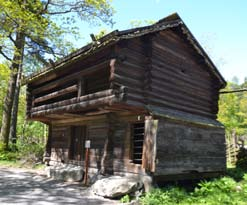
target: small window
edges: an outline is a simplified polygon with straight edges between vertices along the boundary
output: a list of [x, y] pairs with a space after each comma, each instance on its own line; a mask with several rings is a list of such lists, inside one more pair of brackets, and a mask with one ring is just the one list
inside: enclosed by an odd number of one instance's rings
[[132, 137], [133, 141], [132, 146], [132, 155], [133, 163], [138, 164], [142, 164], [142, 158], [143, 146], [144, 138], [145, 124], [143, 123], [134, 123], [132, 127]]

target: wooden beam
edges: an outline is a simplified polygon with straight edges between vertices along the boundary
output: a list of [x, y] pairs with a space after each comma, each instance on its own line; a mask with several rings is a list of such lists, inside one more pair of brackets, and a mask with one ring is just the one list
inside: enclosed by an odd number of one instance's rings
[[77, 72], [67, 76], [60, 79], [55, 80], [40, 87], [33, 90], [32, 93], [34, 95], [44, 91], [46, 91], [56, 87], [62, 84], [64, 84], [72, 80], [77, 79], [78, 79], [78, 76], [83, 76], [91, 74], [107, 66], [111, 66], [109, 64], [109, 60], [107, 60], [100, 63], [98, 64], [85, 69], [83, 69], [79, 72]]
[[247, 90], [247, 88], [243, 88], [245, 89], [240, 89], [225, 91], [221, 91], [220, 94], [226, 94], [240, 92], [246, 92]]
[[111, 95], [111, 96], [104, 97], [97, 99], [85, 101], [69, 105], [58, 107], [52, 109], [48, 109], [35, 112], [33, 112], [31, 113], [31, 117], [39, 116], [43, 116], [48, 114], [66, 112], [71, 112], [80, 110], [85, 109], [91, 108], [96, 106], [105, 105], [110, 105], [114, 103], [114, 102], [118, 102], [119, 100], [115, 95]]
[[81, 77], [78, 81], [78, 98], [84, 95], [85, 95], [86, 91], [85, 85], [86, 86], [85, 78], [83, 77]]
[[89, 116], [88, 116], [82, 115], [84, 116], [76, 117], [75, 117], [68, 119], [57, 120], [52, 122], [55, 126], [56, 123], [57, 125], [62, 124], [69, 124], [82, 123], [82, 124], [86, 122], [98, 120], [101, 120], [105, 122], [106, 118], [107, 119], [105, 115]]
[[34, 102], [35, 103], [43, 102], [44, 101], [54, 98], [70, 93], [77, 91], [77, 85], [74, 85], [69, 87], [56, 91], [51, 93], [35, 99]]
[[76, 98], [78, 97], [66, 100], [65, 100], [58, 102], [49, 104], [36, 107], [32, 108], [31, 111], [31, 112], [35, 112], [43, 110], [55, 108], [68, 105], [77, 103], [85, 101], [94, 99], [108, 96], [113, 95], [113, 94], [118, 91], [111, 89], [107, 89], [109, 90], [106, 90], [90, 94], [83, 96], [81, 96], [80, 98]]

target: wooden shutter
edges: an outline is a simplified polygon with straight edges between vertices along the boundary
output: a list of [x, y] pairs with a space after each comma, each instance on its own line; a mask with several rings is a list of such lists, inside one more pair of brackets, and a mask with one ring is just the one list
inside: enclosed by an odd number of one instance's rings
[[147, 118], [145, 121], [145, 131], [143, 148], [142, 163], [142, 167], [147, 171], [154, 172], [155, 170], [156, 149], [156, 137], [158, 125], [158, 120]]

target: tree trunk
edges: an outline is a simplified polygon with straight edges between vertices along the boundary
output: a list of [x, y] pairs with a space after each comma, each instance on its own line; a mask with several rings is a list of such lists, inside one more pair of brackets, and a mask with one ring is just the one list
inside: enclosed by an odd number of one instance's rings
[[21, 33], [17, 33], [16, 35], [15, 46], [15, 51], [12, 62], [11, 67], [11, 72], [8, 87], [4, 101], [3, 109], [2, 122], [0, 137], [0, 139], [3, 144], [3, 149], [6, 150], [8, 149], [9, 141], [10, 128], [11, 114], [13, 105], [14, 97], [16, 86], [17, 78], [19, 69], [22, 64], [23, 59], [24, 41], [25, 36]]
[[2, 122], [0, 137], [0, 139], [3, 144], [3, 149], [6, 150], [8, 149], [9, 136], [10, 124], [11, 113], [13, 102], [14, 92], [16, 84], [17, 74], [15, 70], [12, 70], [9, 81], [8, 86], [8, 87], [5, 98], [4, 99], [3, 111]]
[[17, 135], [17, 115], [18, 113], [19, 97], [21, 83], [22, 71], [22, 65], [20, 65], [17, 76], [16, 84], [16, 88], [14, 94], [14, 98], [12, 111], [11, 120], [10, 129], [10, 133], [9, 137], [11, 142], [15, 144], [16, 143]]

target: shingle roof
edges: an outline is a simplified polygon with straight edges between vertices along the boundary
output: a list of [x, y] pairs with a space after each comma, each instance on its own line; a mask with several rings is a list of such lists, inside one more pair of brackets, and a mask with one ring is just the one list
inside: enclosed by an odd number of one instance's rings
[[184, 35], [186, 35], [186, 37], [199, 55], [201, 55], [208, 66], [221, 83], [222, 87], [226, 86], [226, 82], [213, 63], [206, 53], [184, 23], [177, 13], [172, 14], [160, 20], [156, 23], [149, 26], [140, 27], [121, 31], [115, 30], [108, 34], [104, 36], [95, 42], [93, 42], [79, 49], [65, 57], [55, 62], [54, 64], [44, 68], [41, 71], [33, 73], [25, 78], [23, 84], [29, 83], [37, 79], [42, 77], [55, 70], [60, 69], [72, 62], [78, 59], [91, 55], [96, 52], [97, 52], [103, 48], [113, 44], [123, 39], [129, 39], [164, 30], [168, 28], [172, 28], [180, 26]]

